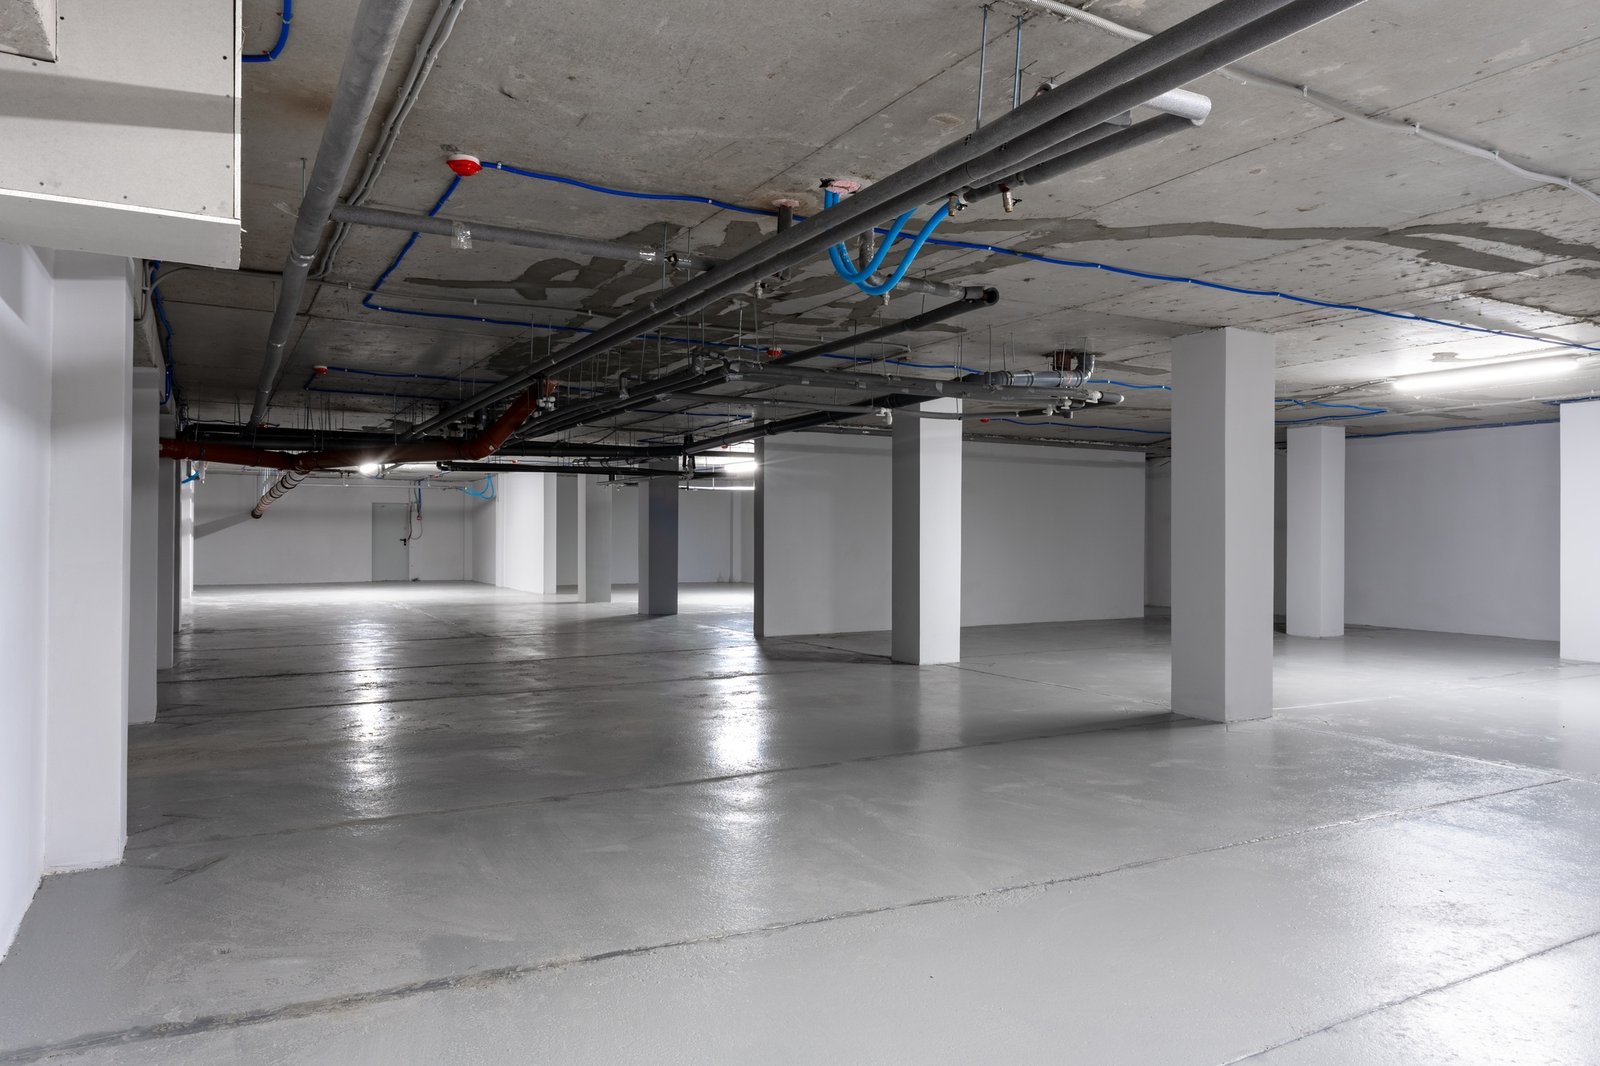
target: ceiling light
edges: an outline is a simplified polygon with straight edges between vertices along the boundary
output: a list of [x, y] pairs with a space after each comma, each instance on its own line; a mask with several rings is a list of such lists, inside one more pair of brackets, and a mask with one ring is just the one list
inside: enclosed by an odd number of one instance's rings
[[358, 470], [362, 475], [371, 476], [377, 474], [381, 469], [381, 464], [374, 462], [367, 462], [359, 465]]
[[1415, 394], [1529, 381], [1558, 376], [1576, 371], [1584, 364], [1578, 356], [1563, 355], [1463, 367], [1401, 376], [1394, 379], [1393, 386], [1398, 393]]
[[754, 458], [727, 462], [721, 465], [719, 471], [723, 473], [734, 472], [753, 472], [757, 467], [757, 462]]

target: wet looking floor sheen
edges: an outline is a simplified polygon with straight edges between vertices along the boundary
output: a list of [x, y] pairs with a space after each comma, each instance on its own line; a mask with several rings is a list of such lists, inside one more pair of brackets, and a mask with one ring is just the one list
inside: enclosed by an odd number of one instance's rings
[[124, 867], [47, 878], [0, 973], [0, 1063], [1000, 1062], [1051, 1063], [1595, 1063], [1600, 1036], [1600, 665], [1561, 664], [1549, 643], [1374, 630], [1323, 641], [1278, 639], [1276, 719], [1224, 728], [1167, 713], [1167, 628], [1161, 619], [967, 629], [959, 667], [893, 666], [884, 634], [754, 641], [748, 587], [686, 587], [678, 617], [639, 619], [623, 589], [609, 606], [447, 584], [202, 590], [156, 723], [131, 731], [129, 842]]

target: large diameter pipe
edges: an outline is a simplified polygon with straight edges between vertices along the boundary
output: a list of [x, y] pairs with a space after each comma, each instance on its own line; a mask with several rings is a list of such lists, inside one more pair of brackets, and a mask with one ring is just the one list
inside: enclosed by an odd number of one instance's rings
[[261, 519], [271, 504], [297, 486], [309, 475], [303, 472], [292, 470], [283, 474], [260, 498], [249, 514], [252, 519]]
[[293, 454], [237, 445], [210, 445], [193, 440], [162, 439], [160, 452], [162, 458], [210, 461], [249, 466], [261, 466], [306, 473], [316, 470], [355, 467], [370, 463], [378, 464], [461, 460], [472, 461], [485, 459], [497, 452], [537, 406], [539, 397], [531, 390], [477, 437], [461, 441], [425, 441], [396, 444], [380, 448], [329, 449]]
[[565, 368], [626, 341], [692, 308], [738, 291], [761, 275], [790, 266], [850, 233], [1005, 168], [1005, 157], [1026, 159], [1158, 95], [1355, 5], [1362, 0], [1223, 0], [1219, 4], [1126, 51], [1051, 92], [1037, 96], [985, 128], [934, 153], [740, 255], [722, 266], [675, 288], [549, 359], [412, 430], [417, 434], [501, 398], [538, 377]]
[[313, 167], [308, 177], [286, 259], [250, 418], [253, 424], [262, 424], [284, 362], [307, 279], [325, 228], [345, 182], [378, 95], [412, 0], [362, 0], [351, 34], [350, 43]]

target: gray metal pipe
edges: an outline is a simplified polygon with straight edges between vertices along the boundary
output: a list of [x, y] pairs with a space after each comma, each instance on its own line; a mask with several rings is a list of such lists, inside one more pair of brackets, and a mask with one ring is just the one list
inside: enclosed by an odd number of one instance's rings
[[[566, 255], [585, 256], [629, 262], [654, 263], [665, 261], [671, 266], [704, 271], [720, 266], [722, 261], [643, 246], [503, 226], [483, 222], [337, 204], [330, 215], [338, 223], [453, 237], [458, 225], [467, 230], [473, 239], [539, 249]], [[908, 291], [959, 299], [982, 289], [955, 286], [944, 283], [907, 278], [901, 283]]]
[[345, 182], [378, 95], [412, 0], [362, 0], [351, 34], [350, 43], [316, 158], [307, 181], [287, 256], [250, 417], [251, 424], [262, 424], [285, 359], [307, 278], [321, 242], [321, 236]]
[[1126, 128], [1100, 127], [1068, 142], [1060, 149], [1041, 153], [1025, 161], [1022, 166], [1003, 177], [993, 175], [978, 187], [965, 189], [961, 195], [970, 203], [975, 203], [1011, 188], [1040, 183], [1106, 159], [1123, 151], [1154, 142], [1193, 127], [1190, 122], [1177, 116], [1163, 115]]
[[689, 308], [739, 291], [758, 277], [795, 264], [848, 234], [1003, 169], [1005, 155], [1026, 159], [1165, 92], [1361, 2], [1357, 0], [1226, 0], [1131, 48], [1051, 92], [1038, 96], [974, 134], [942, 149], [732, 259], [723, 266], [673, 288], [639, 309], [508, 380], [413, 428], [413, 436], [513, 394], [532, 381], [610, 349], [677, 316]]
[[455, 233], [458, 226], [468, 230], [473, 240], [508, 244], [550, 251], [561, 254], [645, 263], [667, 262], [671, 265], [706, 271], [717, 265], [716, 261], [643, 246], [501, 226], [478, 221], [464, 220], [339, 204], [333, 208], [331, 216], [336, 222], [449, 237]]

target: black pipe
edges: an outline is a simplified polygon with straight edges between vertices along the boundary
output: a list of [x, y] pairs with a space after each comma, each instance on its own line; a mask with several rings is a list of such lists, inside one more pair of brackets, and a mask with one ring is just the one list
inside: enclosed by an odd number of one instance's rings
[[1095, 140], [1072, 151], [1046, 152], [1025, 161], [1021, 169], [1002, 179], [987, 183], [964, 193], [969, 202], [976, 202], [999, 193], [1003, 187], [1041, 183], [1082, 167], [1101, 161], [1120, 152], [1159, 140], [1174, 133], [1194, 128], [1194, 124], [1187, 119], [1172, 115], [1161, 115]]
[[991, 287], [983, 289], [981, 294], [975, 298], [967, 298], [937, 307], [910, 318], [875, 328], [843, 340], [821, 344], [768, 361], [767, 366], [785, 366], [811, 358], [903, 333], [915, 331], [983, 307], [995, 305], [999, 298], [998, 290]]
[[678, 470], [660, 470], [649, 468], [625, 468], [596, 466], [531, 463], [459, 462], [438, 462], [439, 469], [450, 472], [467, 472], [496, 474], [511, 473], [555, 473], [559, 474], [606, 475], [622, 477], [647, 477], [678, 476]]

